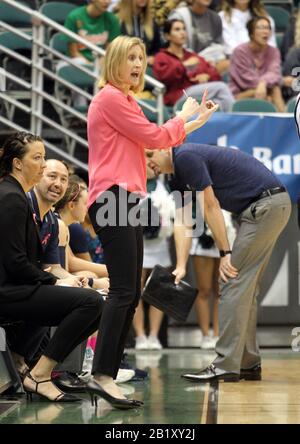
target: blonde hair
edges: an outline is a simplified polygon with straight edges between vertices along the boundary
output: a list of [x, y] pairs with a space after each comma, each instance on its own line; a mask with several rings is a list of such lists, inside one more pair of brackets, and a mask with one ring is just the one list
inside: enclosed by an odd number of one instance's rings
[[121, 87], [123, 83], [122, 74], [122, 70], [126, 63], [129, 52], [134, 46], [138, 46], [141, 48], [143, 55], [143, 66], [139, 84], [135, 87], [131, 87], [131, 90], [135, 93], [143, 91], [144, 87], [144, 79], [147, 63], [145, 46], [141, 39], [136, 37], [122, 36], [117, 36], [110, 44], [106, 52], [100, 80], [98, 86], [102, 89], [108, 82], [118, 87]]
[[[118, 4], [118, 15], [120, 22], [125, 24], [129, 34], [132, 34], [133, 30], [133, 16], [135, 15], [134, 4], [134, 0], [120, 0]], [[152, 40], [154, 35], [153, 30], [153, 25], [152, 0], [148, 0], [146, 6], [142, 10], [140, 14], [140, 20], [143, 27], [146, 35], [149, 40]]]
[[[250, 0], [248, 7], [252, 16], [268, 16], [268, 14], [266, 10], [264, 5], [261, 0]], [[221, 6], [221, 10], [224, 11], [227, 22], [229, 23], [231, 22], [232, 10], [235, 6], [235, 0], [222, 0]]]
[[294, 47], [300, 47], [300, 10], [299, 8], [296, 14], [295, 26], [295, 30], [294, 45]]

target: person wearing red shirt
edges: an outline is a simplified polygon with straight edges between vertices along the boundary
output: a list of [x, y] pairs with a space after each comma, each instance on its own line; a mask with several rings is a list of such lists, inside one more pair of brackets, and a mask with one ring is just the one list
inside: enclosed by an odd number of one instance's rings
[[187, 35], [184, 22], [178, 19], [174, 19], [165, 22], [164, 29], [165, 38], [168, 43], [168, 47], [160, 50], [155, 56], [153, 68], [153, 73], [158, 80], [165, 84], [166, 88], [164, 99], [166, 105], [173, 106], [183, 95], [183, 89], [186, 89], [188, 95], [193, 96], [197, 96], [202, 95], [205, 89], [209, 89], [208, 97], [220, 105], [221, 110], [225, 112], [230, 110], [235, 99], [226, 83], [222, 82], [219, 74], [215, 67], [206, 61], [205, 59], [194, 52], [183, 48], [187, 40]]
[[[159, 127], [155, 124], [150, 123], [135, 100], [132, 94], [143, 90], [146, 65], [146, 55], [144, 43], [137, 37], [119, 36], [110, 45], [105, 56], [100, 85], [101, 90], [92, 100], [88, 113], [89, 173], [89, 196], [88, 201], [89, 215], [95, 231], [99, 236], [104, 252], [104, 256], [110, 279], [110, 289], [106, 300], [100, 328], [101, 333], [97, 345], [92, 369], [93, 379], [86, 387], [91, 397], [98, 396], [105, 398], [116, 408], [134, 408], [143, 405], [140, 401], [126, 399], [113, 381], [117, 374], [124, 349], [126, 339], [141, 293], [141, 277], [143, 261], [143, 230], [139, 218], [138, 204], [140, 197], [146, 195], [146, 169], [145, 148], [159, 149], [180, 144], [185, 139], [186, 134], [202, 126], [219, 106], [210, 101], [206, 102], [205, 93], [200, 106], [194, 98], [187, 98], [179, 115]], [[190, 122], [186, 121], [196, 113], [196, 119]]]

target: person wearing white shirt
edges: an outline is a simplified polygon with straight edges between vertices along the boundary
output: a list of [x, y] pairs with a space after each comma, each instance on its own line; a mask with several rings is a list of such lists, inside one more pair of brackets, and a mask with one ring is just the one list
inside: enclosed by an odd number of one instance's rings
[[235, 48], [240, 44], [245, 43], [249, 41], [249, 36], [246, 25], [247, 23], [254, 15], [259, 16], [268, 16], [271, 23], [272, 32], [268, 43], [272, 46], [276, 47], [275, 28], [274, 20], [268, 15], [261, 0], [223, 0], [222, 5], [222, 10], [218, 13], [222, 21], [223, 31], [224, 50], [226, 55], [230, 57]]

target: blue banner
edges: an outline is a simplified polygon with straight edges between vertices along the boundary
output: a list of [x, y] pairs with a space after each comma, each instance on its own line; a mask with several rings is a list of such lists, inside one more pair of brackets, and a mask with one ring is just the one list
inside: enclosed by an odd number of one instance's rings
[[287, 188], [294, 203], [300, 193], [300, 141], [297, 134], [296, 127], [293, 116], [279, 116], [248, 115], [216, 113], [204, 126], [189, 135], [187, 141], [195, 143], [204, 143], [230, 147], [241, 150], [255, 157], [266, 165], [281, 181]]

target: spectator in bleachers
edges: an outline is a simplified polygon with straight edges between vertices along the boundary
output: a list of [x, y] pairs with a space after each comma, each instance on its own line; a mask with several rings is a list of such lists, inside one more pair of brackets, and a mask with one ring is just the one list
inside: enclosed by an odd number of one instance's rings
[[[45, 326], [58, 326], [56, 332], [49, 342], [43, 354], [34, 367], [25, 376], [23, 386], [30, 395], [35, 392], [48, 400], [57, 402], [76, 401], [80, 399], [62, 392], [51, 382], [51, 372], [58, 362], [62, 362], [72, 350], [98, 328], [103, 303], [98, 294], [90, 290], [79, 288], [65, 288], [69, 283], [69, 279], [58, 279], [52, 274], [42, 269], [42, 248], [35, 221], [25, 193], [29, 191], [42, 177], [45, 166], [45, 149], [41, 138], [28, 133], [21, 132], [14, 134], [5, 141], [0, 151], [0, 206], [1, 210], [0, 223], [0, 239], [1, 243], [0, 258], [1, 277], [0, 288], [1, 316], [14, 320], [22, 320], [25, 324], [34, 324], [38, 327]], [[16, 337], [13, 346], [13, 351], [23, 357], [26, 346], [25, 335]]]
[[275, 24], [273, 18], [269, 16], [261, 0], [223, 0], [219, 16], [221, 17], [223, 30], [223, 37], [226, 55], [230, 57], [237, 46], [241, 44], [249, 41], [249, 34], [247, 28], [247, 23], [252, 17], [257, 16], [263, 17], [265, 16], [269, 18], [272, 30], [268, 41], [269, 45], [276, 47], [275, 28]]
[[120, 0], [118, 7], [118, 16], [120, 21], [121, 31], [123, 35], [133, 36], [141, 38], [146, 46], [147, 60], [148, 65], [153, 65], [154, 59], [154, 55], [158, 52], [162, 45], [159, 28], [153, 19], [151, 8], [151, 4], [152, 0]]
[[191, 5], [180, 7], [169, 14], [169, 19], [179, 19], [184, 21], [187, 34], [187, 48], [191, 49], [210, 62], [214, 64], [219, 73], [222, 74], [229, 70], [229, 61], [226, 57], [223, 41], [222, 32], [222, 23], [221, 19], [217, 13], [209, 8], [212, 0], [192, 0]]
[[[106, 49], [109, 43], [120, 34], [120, 28], [118, 19], [113, 13], [106, 11], [110, 3], [110, 0], [89, 0], [87, 5], [82, 6], [71, 11], [65, 22], [65, 27], [77, 34], [88, 41], [104, 49]], [[76, 59], [80, 63], [93, 63], [94, 57], [91, 50], [80, 44], [68, 38], [69, 44], [69, 56]]]
[[118, 6], [119, 0], [111, 0], [108, 8], [108, 11], [113, 12], [115, 14], [118, 10]]
[[[88, 41], [104, 49], [106, 49], [111, 41], [120, 34], [120, 27], [118, 19], [112, 12], [107, 11], [111, 0], [88, 0], [88, 5], [84, 5], [71, 11], [67, 17], [64, 26]], [[92, 51], [83, 45], [74, 41], [67, 36], [69, 55], [77, 64], [92, 64], [94, 61], [94, 55]], [[87, 108], [88, 104], [87, 98], [72, 90], [73, 106], [79, 108]], [[62, 61], [58, 64], [57, 69], [66, 65], [66, 62]], [[99, 57], [100, 66], [104, 57]]]
[[286, 30], [283, 37], [281, 44], [280, 50], [281, 52], [283, 62], [284, 61], [290, 49], [294, 47], [300, 46], [300, 36], [299, 38], [300, 32], [300, 9], [298, 9], [296, 13], [291, 16], [289, 25]]
[[173, 105], [183, 96], [183, 89], [186, 89], [187, 94], [191, 96], [197, 96], [202, 95], [205, 89], [208, 89], [208, 97], [218, 103], [222, 111], [230, 111], [234, 98], [228, 87], [224, 82], [220, 81], [220, 76], [216, 68], [207, 62], [204, 58], [193, 52], [184, 48], [187, 35], [185, 25], [182, 20], [174, 19], [165, 22], [164, 29], [164, 34], [168, 44], [167, 49], [161, 49], [159, 53], [155, 56], [153, 71], [157, 79], [166, 85], [166, 92], [164, 98], [166, 105]]
[[250, 38], [250, 42], [239, 45], [234, 51], [231, 59], [230, 74], [230, 86], [233, 93], [237, 99], [252, 98], [267, 100], [273, 103], [279, 112], [285, 112], [285, 106], [281, 90], [282, 79], [281, 72], [281, 63], [279, 50], [269, 45], [268, 42], [271, 31], [271, 25], [269, 19], [265, 17], [255, 17], [248, 22], [247, 26]]
[[[295, 15], [291, 18], [291, 22], [284, 35], [283, 40], [281, 46], [281, 52], [283, 63], [282, 72], [283, 76], [283, 82], [285, 87], [284, 91], [286, 100], [299, 92], [292, 89], [292, 84], [295, 78], [299, 75], [300, 57], [300, 8]], [[293, 75], [293, 69], [296, 68]]]
[[168, 18], [169, 14], [181, 3], [181, 0], [152, 0], [151, 8], [153, 12], [153, 14], [154, 20], [159, 27], [163, 27], [165, 22]]
[[223, 0], [212, 0], [212, 1], [209, 7], [211, 8], [209, 9], [215, 10], [213, 11], [219, 12], [221, 7], [221, 1]]

